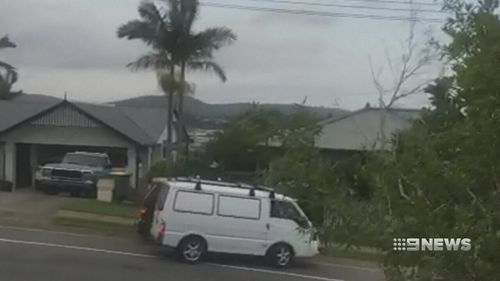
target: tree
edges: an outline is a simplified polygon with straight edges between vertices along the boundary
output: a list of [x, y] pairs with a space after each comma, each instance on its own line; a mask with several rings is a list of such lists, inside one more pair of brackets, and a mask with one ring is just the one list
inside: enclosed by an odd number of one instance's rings
[[138, 9], [141, 20], [133, 20], [119, 27], [117, 34], [119, 38], [126, 38], [130, 40], [139, 39], [152, 49], [149, 53], [142, 56], [135, 61], [128, 64], [131, 69], [154, 69], [157, 73], [161, 88], [168, 94], [167, 139], [169, 145], [172, 141], [172, 129], [174, 105], [174, 96], [178, 95], [177, 111], [182, 114], [183, 98], [186, 93], [193, 91], [193, 86], [185, 81], [186, 69], [213, 71], [225, 82], [226, 77], [221, 67], [213, 61], [213, 51], [235, 40], [236, 36], [228, 29], [223, 27], [210, 28], [196, 33], [192, 31], [198, 12], [199, 4], [197, 0], [165, 0], [158, 2], [142, 2]]
[[[10, 94], [10, 90], [13, 84], [17, 81], [18, 75], [16, 69], [11, 65], [5, 62], [0, 61], [0, 99], [5, 99], [9, 98]], [[12, 42], [10, 41], [8, 36], [3, 36], [5, 37], [0, 38], [0, 50], [6, 48], [14, 48], [17, 46]]]
[[390, 80], [389, 86], [383, 83], [381, 77], [384, 69], [380, 68], [376, 71], [370, 58], [370, 68], [374, 85], [378, 93], [379, 108], [383, 110], [380, 119], [380, 148], [384, 150], [388, 141], [385, 130], [387, 111], [393, 107], [400, 100], [416, 94], [423, 93], [424, 88], [432, 81], [428, 79], [420, 79], [420, 72], [431, 63], [435, 56], [431, 43], [422, 47], [416, 38], [415, 33], [417, 12], [412, 5], [412, 1], [410, 1], [411, 10], [410, 10], [409, 33], [404, 44], [404, 49], [400, 56], [396, 59], [391, 58], [389, 52], [385, 50], [385, 57], [390, 74]]
[[[180, 82], [185, 83], [186, 70], [196, 70], [209, 71], [215, 73], [221, 81], [225, 82], [227, 78], [223, 68], [214, 61], [213, 52], [231, 43], [236, 40], [236, 36], [229, 28], [223, 27], [214, 27], [206, 29], [200, 32], [193, 32], [193, 25], [197, 18], [199, 9], [199, 0], [169, 0], [171, 15], [171, 22], [175, 31], [178, 36], [178, 43], [174, 51], [178, 54], [178, 62], [180, 65]], [[179, 113], [182, 114], [183, 110], [185, 92], [181, 88], [177, 105]]]
[[207, 157], [223, 166], [226, 170], [251, 172], [267, 169], [271, 160], [281, 153], [280, 146], [296, 141], [293, 137], [299, 132], [305, 131], [309, 132], [315, 130], [315, 126], [318, 120], [316, 116], [298, 108], [297, 111], [289, 115], [285, 115], [277, 111], [257, 107], [232, 119], [224, 129], [207, 147]]
[[[416, 122], [412, 129], [401, 133], [397, 148], [390, 154], [379, 155], [370, 160], [368, 170], [375, 189], [373, 203], [379, 211], [369, 214], [377, 224], [376, 230], [379, 248], [385, 252], [384, 267], [388, 280], [409, 280], [413, 281], [436, 280], [500, 280], [500, 242], [500, 218], [498, 204], [500, 197], [499, 163], [500, 151], [500, 135], [497, 128], [500, 121], [500, 69], [497, 64], [500, 57], [500, 18], [494, 11], [498, 8], [498, 1], [485, 1], [478, 4], [456, 0], [446, 1], [445, 9], [454, 14], [447, 21], [443, 29], [450, 37], [450, 43], [442, 46], [441, 51], [449, 63], [450, 72], [448, 76], [437, 80], [426, 89], [432, 97], [433, 107], [427, 111], [422, 120]], [[390, 241], [396, 237], [435, 237], [468, 238], [472, 240], [471, 252], [393, 252]]]
[[213, 161], [217, 162], [226, 170], [244, 172], [255, 172], [259, 166], [267, 166], [271, 154], [265, 150], [265, 144], [271, 137], [277, 133], [287, 118], [277, 111], [267, 110], [260, 108], [255, 108], [233, 118], [227, 125], [222, 132], [218, 134], [212, 142], [207, 145], [207, 157]]

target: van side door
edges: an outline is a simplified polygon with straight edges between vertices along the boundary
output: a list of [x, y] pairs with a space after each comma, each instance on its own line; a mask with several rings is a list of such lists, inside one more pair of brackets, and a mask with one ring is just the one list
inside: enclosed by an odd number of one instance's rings
[[211, 238], [214, 251], [239, 254], [261, 255], [265, 253], [268, 244], [266, 240], [266, 221], [262, 211], [263, 200], [260, 198], [220, 194], [217, 201], [215, 223], [217, 225]]

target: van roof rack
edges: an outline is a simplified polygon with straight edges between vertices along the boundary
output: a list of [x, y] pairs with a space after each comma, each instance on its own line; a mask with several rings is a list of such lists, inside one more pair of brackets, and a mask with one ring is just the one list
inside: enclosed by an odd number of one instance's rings
[[274, 200], [275, 196], [275, 192], [274, 189], [266, 186], [260, 185], [253, 185], [241, 182], [234, 183], [234, 182], [215, 181], [211, 180], [203, 180], [198, 178], [186, 177], [178, 177], [174, 180], [181, 182], [191, 182], [196, 183], [196, 188], [201, 189], [201, 184], [208, 184], [227, 187], [239, 188], [248, 189], [250, 190], [249, 195], [251, 196], [255, 196], [255, 190], [270, 192], [269, 197]]

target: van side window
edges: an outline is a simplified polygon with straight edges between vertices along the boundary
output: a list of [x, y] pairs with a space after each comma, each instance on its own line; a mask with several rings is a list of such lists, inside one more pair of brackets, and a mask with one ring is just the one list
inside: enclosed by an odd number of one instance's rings
[[173, 209], [178, 212], [193, 213], [197, 214], [212, 215], [214, 207], [214, 196], [215, 195], [201, 192], [177, 191], [176, 195]]
[[159, 188], [158, 197], [156, 203], [156, 207], [154, 207], [158, 210], [163, 210], [164, 207], [168, 196], [169, 190], [169, 186], [161, 184], [160, 184]]
[[287, 219], [297, 221], [301, 216], [297, 209], [295, 207], [291, 202], [276, 200], [272, 200], [271, 203], [271, 217], [278, 218]]
[[261, 202], [260, 199], [250, 198], [246, 198], [234, 196], [220, 195], [219, 197], [217, 215], [227, 217], [232, 217], [246, 219], [254, 219], [256, 220], [260, 219]]

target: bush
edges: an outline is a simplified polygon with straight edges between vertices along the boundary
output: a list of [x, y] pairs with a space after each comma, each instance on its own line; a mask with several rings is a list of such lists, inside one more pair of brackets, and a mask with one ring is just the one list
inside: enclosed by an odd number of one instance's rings
[[175, 164], [165, 160], [156, 163], [152, 166], [148, 174], [148, 178], [150, 182], [153, 178], [162, 177], [172, 177], [179, 176], [179, 174], [182, 168], [182, 164], [179, 163], [179, 162]]
[[222, 175], [220, 170], [210, 167], [210, 163], [202, 161], [194, 160], [189, 160], [187, 161], [179, 161], [175, 163], [171, 163], [167, 161], [161, 161], [153, 165], [150, 170], [148, 176], [149, 181], [156, 177], [194, 177], [198, 176], [205, 179], [216, 179]]

